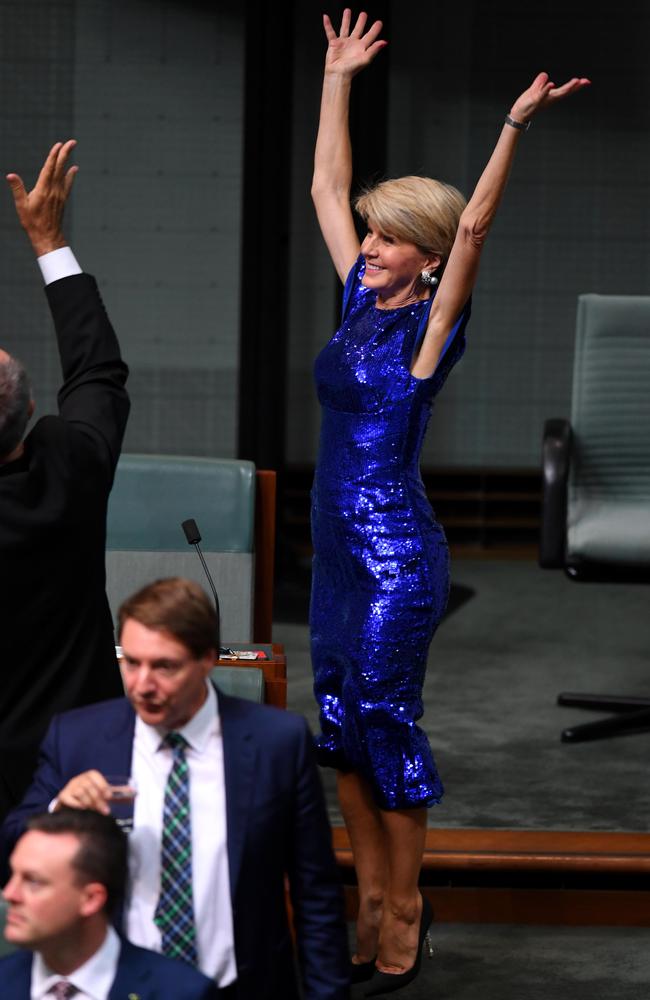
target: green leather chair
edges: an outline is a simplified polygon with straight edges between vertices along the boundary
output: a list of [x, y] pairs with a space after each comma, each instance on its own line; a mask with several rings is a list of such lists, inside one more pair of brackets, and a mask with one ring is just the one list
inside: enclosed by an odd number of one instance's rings
[[[7, 917], [8, 905], [4, 899], [0, 896], [0, 957], [3, 957], [17, 950], [16, 946], [5, 939], [4, 932]], [[0, 988], [0, 996], [2, 995]]]
[[201, 546], [219, 595], [222, 642], [226, 645], [250, 642], [254, 638], [255, 530], [256, 475], [253, 463], [235, 460], [153, 455], [123, 454], [119, 461], [108, 508], [106, 569], [108, 594], [113, 616], [124, 599], [142, 586], [160, 577], [183, 576], [196, 580], [210, 593], [209, 585], [196, 551], [189, 545], [181, 528], [181, 522], [190, 518], [196, 521], [202, 537]]
[[[543, 446], [543, 502], [539, 561], [542, 568], [563, 568], [574, 581], [614, 580], [650, 583], [650, 296], [606, 296], [591, 294], [579, 296], [578, 305], [571, 421], [556, 419], [546, 422]], [[562, 740], [575, 741], [650, 729], [650, 699], [605, 695], [585, 695], [567, 692], [560, 695], [558, 703], [574, 707], [597, 708], [613, 712], [613, 717], [564, 730]]]
[[255, 667], [240, 667], [216, 666], [211, 673], [211, 679], [222, 692], [227, 695], [232, 695], [261, 703], [264, 699], [264, 677], [262, 669]]

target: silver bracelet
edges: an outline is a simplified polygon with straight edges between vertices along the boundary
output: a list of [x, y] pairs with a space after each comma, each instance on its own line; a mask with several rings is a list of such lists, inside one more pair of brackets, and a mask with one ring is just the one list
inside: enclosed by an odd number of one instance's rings
[[504, 123], [520, 131], [526, 131], [530, 128], [531, 122], [530, 120], [524, 122], [520, 122], [511, 117], [509, 114], [506, 114]]

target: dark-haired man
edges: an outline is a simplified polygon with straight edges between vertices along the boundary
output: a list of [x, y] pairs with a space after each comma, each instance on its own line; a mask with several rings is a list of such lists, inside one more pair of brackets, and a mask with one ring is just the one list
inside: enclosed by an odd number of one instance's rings
[[43, 417], [24, 435], [34, 407], [27, 372], [18, 360], [0, 349], [0, 655], [2, 682], [0, 689], [0, 817], [20, 799], [34, 771], [39, 743], [54, 712], [116, 696], [122, 691], [115, 659], [112, 623], [105, 590], [106, 507], [130, 406], [125, 386], [128, 371], [93, 277], [82, 272], [62, 233], [63, 212], [77, 168], [66, 165], [75, 141], [53, 145], [34, 188], [28, 192], [17, 174], [7, 175], [20, 221], [29, 237], [45, 282], [47, 299], [54, 321], [64, 380], [58, 395], [58, 414]]
[[0, 960], [0, 979], [3, 1000], [18, 1000], [73, 996], [80, 1000], [122, 1000], [128, 996], [154, 1000], [216, 1000], [218, 993], [213, 982], [186, 964], [145, 950], [120, 939], [111, 925], [111, 914], [122, 899], [127, 877], [127, 840], [113, 819], [93, 811], [68, 809], [32, 818], [11, 855], [11, 876], [2, 894], [8, 905], [5, 938], [24, 950]]
[[40, 766], [21, 806], [7, 817], [2, 831], [6, 850], [21, 833], [26, 818], [34, 811], [62, 806], [108, 811], [108, 774], [132, 775], [137, 789], [130, 845], [131, 889], [125, 912], [124, 931], [134, 943], [188, 959], [240, 1000], [297, 1000], [299, 995], [283, 886], [289, 880], [304, 1000], [343, 1000], [348, 994], [348, 958], [340, 888], [331, 847], [331, 835], [307, 723], [297, 715], [218, 693], [208, 680], [216, 655], [217, 617], [213, 606], [197, 583], [175, 578], [154, 582], [126, 601], [118, 612], [123, 658], [122, 671], [127, 697], [56, 716], [43, 743]]

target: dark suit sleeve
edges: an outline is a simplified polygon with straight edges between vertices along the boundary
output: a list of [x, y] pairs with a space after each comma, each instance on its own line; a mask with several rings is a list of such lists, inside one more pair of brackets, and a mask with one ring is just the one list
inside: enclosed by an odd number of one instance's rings
[[33, 780], [20, 804], [7, 815], [0, 831], [0, 841], [2, 873], [5, 877], [8, 871], [8, 860], [15, 844], [24, 831], [28, 818], [37, 813], [46, 811], [50, 803], [56, 796], [66, 782], [60, 770], [58, 762], [58, 734], [60, 717], [56, 716], [52, 721], [40, 748], [38, 765]]
[[110, 487], [120, 451], [130, 405], [125, 385], [129, 370], [121, 358], [119, 345], [93, 277], [85, 273], [63, 278], [46, 286], [46, 293], [55, 325], [64, 380], [58, 395], [59, 415], [78, 431], [85, 467], [91, 456]]
[[311, 732], [304, 721], [296, 755], [296, 784], [292, 839], [288, 872], [302, 982], [305, 1000], [343, 1000], [349, 996], [349, 960], [341, 883], [336, 867], [331, 840], [331, 834], [320, 777], [316, 765]]

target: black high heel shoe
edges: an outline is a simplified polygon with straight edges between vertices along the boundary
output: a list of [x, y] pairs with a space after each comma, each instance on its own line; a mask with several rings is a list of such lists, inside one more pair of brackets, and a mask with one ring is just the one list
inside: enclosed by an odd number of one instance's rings
[[393, 992], [403, 988], [416, 978], [420, 970], [423, 944], [427, 941], [428, 957], [433, 958], [433, 950], [429, 936], [429, 929], [433, 919], [433, 910], [427, 898], [422, 896], [422, 911], [419, 930], [418, 947], [414, 965], [402, 973], [386, 973], [376, 969], [368, 988], [365, 992], [365, 997], [377, 996]]
[[376, 959], [376, 957], [366, 962], [359, 962], [357, 963], [350, 961], [349, 966], [350, 981], [353, 985], [369, 981], [377, 970], [375, 965]]

